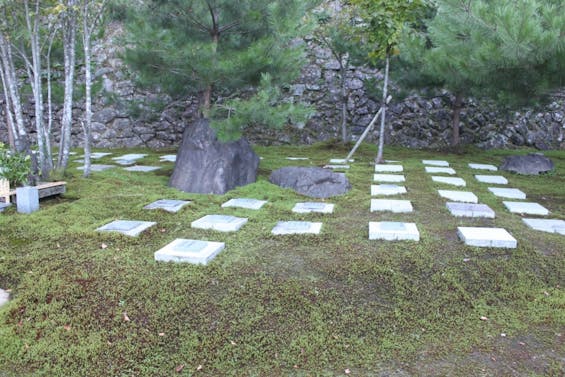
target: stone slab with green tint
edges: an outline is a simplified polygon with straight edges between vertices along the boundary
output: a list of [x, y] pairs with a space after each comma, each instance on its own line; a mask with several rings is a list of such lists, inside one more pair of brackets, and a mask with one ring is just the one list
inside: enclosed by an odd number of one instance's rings
[[478, 181], [482, 183], [499, 184], [503, 185], [508, 184], [508, 180], [505, 177], [497, 175], [475, 175], [475, 177]]
[[435, 174], [444, 174], [455, 175], [456, 173], [457, 172], [453, 169], [448, 167], [434, 167], [426, 166], [425, 169], [426, 173]]
[[213, 230], [224, 232], [231, 232], [239, 230], [243, 225], [247, 223], [248, 219], [225, 215], [207, 215], [192, 222], [191, 225], [192, 228], [204, 229]]
[[322, 224], [321, 222], [290, 221], [281, 221], [272, 229], [271, 233], [275, 235], [305, 234], [319, 234], [321, 230]]
[[[99, 172], [114, 168], [116, 167], [116, 165], [112, 165], [96, 164], [92, 164], [90, 168], [91, 172]], [[81, 166], [76, 168], [79, 170], [84, 170], [85, 167], [83, 166]]]
[[333, 158], [329, 160], [330, 165], [331, 164], [346, 164], [352, 162], [354, 162], [354, 159], [349, 159], [349, 160], [337, 158]]
[[153, 166], [135, 165], [137, 166], [132, 166], [124, 168], [123, 169], [127, 171], [134, 172], [149, 172], [157, 170], [161, 169], [160, 168], [159, 166]]
[[495, 213], [488, 205], [484, 204], [461, 203], [459, 202], [449, 202], [445, 204], [447, 208], [453, 216], [460, 217], [468, 217], [491, 218], [495, 218]]
[[374, 176], [373, 180], [377, 182], [394, 183], [400, 183], [405, 182], [405, 177], [404, 175], [394, 174], [374, 174]]
[[371, 196], [377, 196], [382, 195], [387, 196], [403, 194], [407, 192], [406, 187], [392, 184], [382, 184], [378, 185], [371, 185]]
[[479, 170], [483, 170], [496, 171], [499, 169], [495, 166], [490, 164], [485, 164], [469, 163], [468, 166], [472, 169]]
[[0, 202], [0, 212], [2, 212], [7, 208], [11, 206], [11, 203], [8, 203]]
[[408, 213], [413, 212], [413, 206], [409, 200], [400, 200], [378, 199], [371, 199], [371, 203], [370, 210], [372, 212], [378, 212], [387, 211], [395, 213]]
[[557, 233], [565, 236], [565, 221], [557, 219], [542, 219], [526, 218], [522, 218], [523, 222], [529, 227], [535, 230], [551, 233]]
[[480, 247], [507, 248], [517, 248], [517, 242], [515, 238], [503, 228], [475, 227], [458, 227], [457, 233], [459, 237], [466, 245]]
[[310, 213], [314, 212], [319, 213], [332, 213], [334, 209], [334, 204], [327, 203], [313, 202], [304, 202], [302, 203], [298, 203], [293, 207], [292, 211], [296, 213]]
[[95, 230], [102, 232], [117, 232], [126, 235], [134, 237], [138, 235], [145, 230], [152, 226], [156, 224], [156, 222], [139, 221], [121, 220], [116, 220], [112, 222], [101, 227]]
[[474, 193], [470, 192], [459, 191], [451, 190], [438, 190], [439, 195], [444, 198], [457, 202], [478, 203], [478, 197]]
[[507, 201], [503, 201], [503, 203], [510, 212], [513, 213], [533, 215], [538, 215], [545, 216], [549, 214], [549, 210], [537, 203], [531, 202], [521, 202]]
[[179, 212], [183, 206], [192, 203], [189, 201], [180, 200], [166, 199], [162, 199], [154, 202], [144, 207], [144, 209], [162, 209], [174, 213]]
[[515, 188], [507, 188], [489, 187], [488, 190], [498, 197], [512, 199], [526, 199], [526, 194], [520, 190]]
[[112, 155], [112, 153], [106, 152], [94, 152], [90, 154], [91, 159], [99, 159], [107, 156]]
[[403, 167], [402, 165], [390, 164], [376, 164], [375, 167], [375, 172], [378, 173], [397, 172], [401, 172], [403, 171]]
[[434, 182], [447, 184], [457, 186], [463, 187], [466, 186], [466, 183], [462, 178], [454, 177], [434, 176], [431, 177]]
[[422, 160], [422, 162], [424, 165], [435, 166], [444, 167], [448, 167], [449, 165], [450, 164], [446, 161], [442, 160]]
[[166, 155], [160, 156], [160, 161], [163, 162], [176, 162], [176, 159], [177, 157], [178, 156], [170, 154], [172, 155]]
[[221, 242], [215, 242], [187, 239], [176, 239], [161, 249], [154, 253], [154, 257], [156, 261], [167, 262], [186, 263], [206, 265], [220, 253], [225, 247], [225, 243]]
[[267, 203], [267, 201], [254, 199], [250, 198], [233, 198], [222, 204], [222, 208], [231, 207], [235, 207], [249, 209], [256, 210], [260, 209], [263, 205]]
[[378, 240], [397, 241], [404, 240], [419, 241], [419, 232], [415, 223], [393, 222], [369, 222], [369, 240]]

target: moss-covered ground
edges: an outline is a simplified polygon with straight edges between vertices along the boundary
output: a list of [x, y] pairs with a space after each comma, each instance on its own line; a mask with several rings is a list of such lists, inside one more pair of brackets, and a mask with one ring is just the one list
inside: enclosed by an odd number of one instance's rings
[[[409, 192], [402, 197], [413, 201], [414, 214], [378, 214], [369, 212], [370, 192], [375, 148], [363, 145], [347, 174], [353, 189], [347, 194], [327, 201], [337, 204], [333, 215], [291, 213], [294, 203], [308, 199], [268, 183], [270, 171], [286, 165], [316, 166], [347, 153], [347, 148], [328, 143], [307, 147], [256, 147], [262, 159], [257, 182], [220, 196], [188, 194], [166, 187], [174, 165], [161, 162], [163, 169], [150, 173], [132, 173], [119, 169], [96, 173], [89, 179], [82, 178], [75, 162], [68, 170], [66, 195], [41, 201], [41, 210], [30, 215], [17, 214], [13, 207], [0, 215], [0, 288], [11, 290], [12, 300], [0, 309], [0, 376], [340, 376], [565, 376], [565, 236], [527, 229], [519, 215], [508, 213], [501, 201], [475, 180], [467, 162], [500, 164], [504, 156], [517, 151], [469, 151], [460, 155], [386, 147], [385, 157], [403, 162]], [[421, 159], [446, 159], [467, 182], [467, 187], [496, 212], [496, 219], [457, 219], [451, 216], [436, 191], [440, 187], [424, 171]], [[546, 152], [556, 164], [556, 172], [540, 176], [525, 176], [503, 173], [510, 181], [509, 187], [517, 187], [551, 211], [551, 218], [565, 219], [565, 151]], [[153, 253], [176, 238], [191, 238], [226, 242], [226, 249], [207, 266], [155, 263]], [[459, 225], [504, 227], [519, 241], [517, 250], [467, 247], [455, 235]], [[368, 240], [368, 222], [381, 219], [417, 222], [421, 235], [421, 242], [385, 242]], [[250, 220], [237, 234], [191, 229], [190, 223], [206, 214], [233, 214]], [[324, 223], [320, 236], [274, 236], [269, 233], [278, 220], [316, 220]], [[109, 233], [98, 233], [95, 229], [115, 219], [157, 221], [156, 225], [135, 238]], [[144, 205], [163, 198], [192, 200], [178, 214], [144, 210]], [[269, 200], [260, 211], [220, 207], [225, 201], [238, 196]], [[105, 163], [120, 153], [150, 153], [140, 164], [158, 164], [158, 156], [172, 151], [112, 150], [114, 154], [98, 161]], [[288, 161], [285, 156], [308, 156], [307, 161]]]

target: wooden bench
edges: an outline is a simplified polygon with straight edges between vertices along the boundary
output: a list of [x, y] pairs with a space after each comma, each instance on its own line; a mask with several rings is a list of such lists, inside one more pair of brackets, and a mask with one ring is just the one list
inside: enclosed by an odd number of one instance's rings
[[[38, 189], [39, 199], [51, 196], [56, 195], [62, 194], [66, 192], [66, 181], [58, 181], [56, 182], [51, 182], [41, 183], [35, 186]], [[0, 199], [4, 198], [5, 203], [10, 203], [10, 198], [15, 198], [16, 194], [16, 190], [11, 190], [7, 192], [6, 191], [2, 191], [0, 186]]]

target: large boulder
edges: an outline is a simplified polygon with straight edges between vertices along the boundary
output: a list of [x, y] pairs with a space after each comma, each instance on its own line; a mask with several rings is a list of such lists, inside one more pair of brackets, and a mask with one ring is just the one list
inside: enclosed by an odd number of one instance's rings
[[233, 142], [223, 143], [218, 140], [215, 132], [209, 125], [209, 121], [201, 118], [192, 125], [185, 128], [181, 144], [178, 152], [174, 170], [169, 182], [170, 186], [189, 193], [222, 194], [238, 186], [242, 186], [256, 181], [257, 170], [259, 163], [259, 157], [255, 154], [250, 145], [244, 138]]
[[554, 163], [548, 158], [540, 154], [531, 153], [527, 155], [517, 155], [506, 157], [500, 168], [502, 170], [528, 175], [539, 175], [537, 174], [548, 172], [554, 169]]
[[270, 177], [270, 182], [284, 188], [289, 188], [299, 193], [310, 197], [319, 198], [326, 198], [344, 194], [350, 190], [351, 186], [348, 180], [343, 173], [334, 173], [332, 170], [315, 167], [284, 167], [277, 170], [273, 171]]

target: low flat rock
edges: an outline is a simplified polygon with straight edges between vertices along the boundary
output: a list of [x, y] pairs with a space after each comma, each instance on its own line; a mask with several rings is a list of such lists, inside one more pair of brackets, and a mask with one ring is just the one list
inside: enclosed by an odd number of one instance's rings
[[509, 156], [505, 158], [501, 166], [501, 170], [527, 175], [537, 175], [541, 173], [545, 173], [554, 170], [554, 163], [548, 158], [540, 154], [531, 153], [533, 154]]
[[434, 167], [426, 166], [425, 169], [426, 173], [435, 174], [444, 174], [455, 175], [456, 173], [457, 172], [453, 169], [448, 167]]
[[284, 188], [289, 188], [303, 195], [316, 198], [326, 198], [346, 194], [351, 188], [349, 181], [344, 173], [336, 173], [330, 170], [317, 167], [284, 167], [272, 172], [269, 181], [274, 184]]
[[322, 224], [321, 222], [290, 221], [279, 221], [276, 225], [271, 232], [274, 235], [279, 235], [302, 234], [319, 234], [321, 230]]
[[526, 194], [520, 190], [515, 188], [507, 188], [489, 187], [488, 190], [496, 196], [498, 197], [512, 199], [526, 199]]
[[160, 161], [163, 162], [176, 162], [176, 155], [162, 155], [164, 156], [160, 156]]
[[403, 171], [403, 167], [402, 165], [392, 164], [376, 164], [375, 167], [375, 172], [378, 173], [397, 172], [401, 172]]
[[447, 161], [441, 160], [422, 160], [422, 163], [425, 165], [434, 166], [445, 167], [449, 167], [449, 163]]
[[517, 241], [509, 232], [502, 228], [476, 227], [458, 227], [457, 233], [460, 239], [467, 245], [479, 247], [508, 248], [517, 248]]
[[153, 166], [135, 165], [137, 166], [132, 166], [124, 168], [123, 169], [127, 171], [134, 172], [149, 172], [157, 170], [161, 169], [160, 168], [159, 166]]
[[[90, 154], [91, 159], [99, 159], [107, 156], [112, 155], [112, 153], [106, 152], [94, 152]], [[84, 157], [83, 155], [82, 157]]]
[[309, 160], [309, 158], [307, 157], [286, 157], [287, 160], [294, 161], [298, 161]]
[[488, 218], [495, 218], [495, 213], [488, 205], [482, 204], [461, 203], [457, 202], [449, 202], [445, 204], [447, 208], [453, 216], [458, 217]]
[[9, 300], [9, 296], [10, 296], [8, 292], [2, 289], [0, 289], [0, 307], [7, 303]]
[[11, 203], [8, 203], [0, 202], [0, 212], [2, 212], [7, 208], [11, 206]]
[[382, 184], [378, 185], [371, 185], [371, 196], [377, 196], [381, 195], [386, 196], [403, 194], [407, 192], [406, 187], [392, 184]]
[[431, 177], [434, 182], [447, 184], [462, 187], [466, 186], [466, 183], [462, 178], [454, 177], [434, 176]]
[[329, 160], [330, 165], [331, 164], [345, 164], [356, 161], [353, 159], [349, 159], [349, 160], [337, 158], [333, 158]]
[[[114, 168], [116, 167], [116, 165], [112, 165], [96, 164], [92, 164], [90, 168], [91, 172], [99, 172]], [[84, 170], [85, 167], [83, 166], [79, 166], [81, 167], [77, 167], [77, 170]]]
[[326, 169], [339, 170], [346, 170], [350, 169], [350, 165], [332, 164], [327, 164], [329, 165], [325, 165], [322, 167]]
[[394, 174], [374, 174], [374, 178], [372, 179], [376, 182], [395, 183], [400, 183], [405, 182], [405, 177], [404, 175]]
[[292, 212], [299, 213], [325, 213], [325, 214], [329, 213], [333, 213], [334, 207], [335, 205], [330, 203], [310, 202], [301, 202], [303, 203], [298, 203], [293, 207]]
[[470, 192], [459, 191], [449, 190], [438, 190], [439, 195], [444, 198], [451, 200], [455, 202], [478, 203], [478, 197], [474, 193]]
[[182, 263], [186, 263], [206, 265], [220, 253], [225, 248], [225, 244], [222, 242], [215, 242], [187, 239], [176, 239], [161, 249], [154, 253], [154, 257], [156, 261]]
[[179, 212], [182, 208], [184, 206], [191, 203], [190, 201], [179, 200], [167, 199], [162, 199], [154, 202], [150, 204], [145, 206], [144, 209], [148, 209], [150, 210], [157, 209], [161, 209], [170, 212], [174, 213]]
[[499, 175], [475, 175], [476, 180], [482, 183], [499, 184], [504, 185], [508, 184], [508, 180], [504, 177]]
[[387, 221], [383, 222], [369, 222], [369, 240], [376, 240], [399, 241], [403, 240], [419, 241], [420, 235], [415, 223], [395, 222], [390, 222]]
[[224, 232], [231, 232], [238, 231], [241, 227], [247, 223], [248, 219], [225, 215], [207, 215], [192, 222], [191, 225], [192, 228], [204, 229], [213, 230]]
[[134, 237], [139, 235], [143, 231], [156, 224], [156, 222], [139, 221], [123, 220], [116, 220], [112, 222], [101, 227], [95, 230], [102, 232], [117, 232], [125, 235]]
[[400, 200], [378, 199], [371, 199], [370, 212], [378, 212], [387, 211], [395, 213], [408, 213], [413, 212], [413, 206], [409, 200]]
[[235, 198], [231, 199], [221, 205], [224, 208], [232, 207], [241, 208], [255, 210], [259, 210], [263, 205], [267, 203], [267, 201], [250, 198]]
[[496, 171], [499, 169], [495, 166], [490, 164], [483, 164], [473, 163], [469, 163], [468, 165], [471, 169], [480, 170]]
[[522, 218], [523, 222], [529, 227], [535, 230], [551, 233], [557, 233], [565, 236], [565, 221], [556, 219], [542, 219], [526, 218]]
[[510, 212], [513, 213], [545, 216], [549, 214], [549, 210], [537, 203], [531, 202], [521, 202], [507, 201], [503, 201], [503, 203]]

